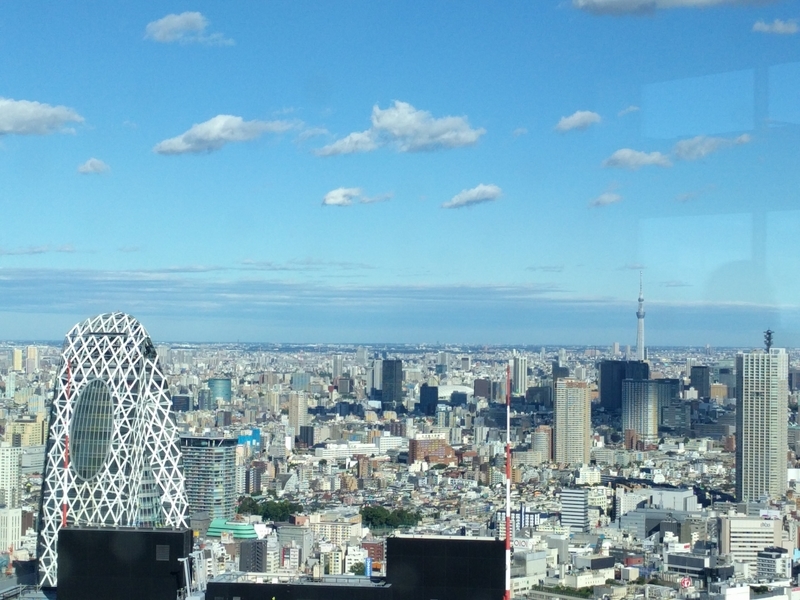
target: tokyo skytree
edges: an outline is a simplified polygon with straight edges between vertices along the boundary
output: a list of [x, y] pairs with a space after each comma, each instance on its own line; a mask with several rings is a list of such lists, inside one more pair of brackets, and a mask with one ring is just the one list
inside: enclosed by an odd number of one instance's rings
[[636, 313], [637, 319], [637, 329], [636, 356], [637, 360], [642, 361], [646, 359], [644, 336], [644, 320], [645, 316], [643, 290], [642, 277], [642, 273], [640, 270], [640, 290], [638, 300], [638, 309]]

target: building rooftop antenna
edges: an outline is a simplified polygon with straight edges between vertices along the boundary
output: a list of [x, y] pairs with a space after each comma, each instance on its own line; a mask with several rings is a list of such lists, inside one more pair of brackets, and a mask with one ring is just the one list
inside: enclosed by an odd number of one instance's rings
[[774, 332], [770, 329], [769, 329], [764, 332], [764, 342], [767, 352], [769, 353], [771, 348], [773, 344], [773, 336]]

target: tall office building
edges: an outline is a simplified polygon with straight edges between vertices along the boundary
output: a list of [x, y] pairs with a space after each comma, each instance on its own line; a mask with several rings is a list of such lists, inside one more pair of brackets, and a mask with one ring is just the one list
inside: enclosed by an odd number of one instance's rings
[[419, 409], [422, 414], [426, 416], [435, 416], [438, 402], [438, 386], [429, 386], [426, 382], [420, 388], [419, 396], [420, 400], [419, 405]]
[[7, 442], [0, 442], [0, 505], [12, 508], [19, 508], [19, 494], [21, 471], [21, 458], [23, 451], [23, 447], [13, 447]]
[[39, 356], [38, 347], [34, 346], [28, 346], [26, 349], [25, 372], [28, 374], [32, 374], [39, 370]]
[[335, 379], [340, 378], [343, 374], [343, 354], [334, 354], [332, 361], [332, 378]]
[[585, 533], [589, 531], [590, 525], [588, 512], [589, 504], [588, 495], [590, 491], [586, 488], [563, 488], [561, 492], [561, 525], [569, 528], [572, 533]]
[[533, 433], [532, 436], [532, 450], [540, 453], [543, 462], [548, 463], [552, 460], [553, 432], [551, 427], [547, 425], [539, 425]]
[[622, 382], [626, 379], [649, 379], [649, 366], [646, 362], [638, 361], [627, 361], [605, 360], [600, 362], [599, 375], [599, 393], [601, 407], [610, 412], [616, 412], [621, 410], [622, 402]]
[[698, 366], [691, 366], [690, 373], [691, 385], [697, 392], [699, 398], [703, 399], [711, 397], [711, 371], [709, 366]]
[[66, 337], [56, 378], [45, 458], [38, 543], [39, 573], [42, 587], [54, 587], [57, 581], [57, 542], [60, 529], [69, 525], [108, 526], [186, 527], [187, 502], [177, 430], [172, 417], [167, 384], [148, 333], [138, 321], [124, 313], [108, 313], [89, 319], [73, 327]]
[[215, 378], [213, 379], [209, 379], [207, 383], [210, 391], [210, 396], [215, 407], [219, 405], [219, 403], [230, 403], [232, 399], [232, 383], [230, 378]]
[[554, 415], [555, 454], [554, 458], [556, 463], [581, 465], [590, 463], [591, 434], [591, 419], [590, 396], [588, 385], [585, 381], [579, 381], [572, 379], [558, 379], [555, 384]]
[[289, 413], [288, 417], [289, 425], [293, 428], [295, 437], [300, 434], [300, 428], [308, 423], [308, 403], [305, 394], [301, 392], [291, 392], [289, 396]]
[[527, 357], [517, 354], [515, 350], [513, 358], [512, 377], [512, 393], [515, 395], [524, 395], [527, 389]]
[[642, 275], [640, 271], [640, 290], [638, 300], [638, 309], [636, 313], [637, 319], [637, 333], [636, 356], [637, 360], [642, 361], [646, 360], [646, 354], [644, 336], [644, 321], [645, 317], [643, 291], [642, 279]]
[[7, 374], [4, 381], [5, 385], [5, 397], [13, 399], [16, 392], [16, 373], [12, 371]]
[[12, 351], [12, 370], [18, 372], [23, 371], [23, 354], [22, 349], [14, 348]]
[[645, 446], [654, 445], [658, 442], [658, 428], [662, 421], [662, 410], [669, 405], [672, 400], [680, 399], [681, 383], [679, 379], [659, 379], [657, 380], [623, 380], [622, 393], [622, 423], [624, 432], [630, 431], [635, 434], [635, 438], [631, 437], [625, 439], [634, 439], [640, 442]]
[[403, 367], [401, 359], [386, 359], [382, 361], [382, 394], [381, 398], [383, 410], [394, 410], [402, 404], [403, 394]]
[[211, 519], [220, 518], [229, 519], [234, 516], [237, 497], [236, 490], [236, 438], [210, 437], [201, 437], [186, 435], [180, 438], [186, 482], [186, 493], [188, 500], [190, 514], [207, 511]]
[[784, 349], [772, 348], [767, 352], [759, 351], [739, 354], [736, 359], [737, 379], [736, 446], [736, 496], [739, 501], [755, 501], [764, 496], [777, 498], [785, 494], [787, 486], [787, 464], [788, 356]]

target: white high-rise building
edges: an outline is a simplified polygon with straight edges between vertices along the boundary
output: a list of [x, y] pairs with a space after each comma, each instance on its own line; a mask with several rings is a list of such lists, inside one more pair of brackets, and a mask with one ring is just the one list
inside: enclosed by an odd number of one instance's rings
[[337, 379], [343, 375], [343, 356], [340, 354], [336, 354], [333, 356], [332, 373], [332, 378]]
[[559, 379], [555, 382], [554, 415], [555, 454], [554, 459], [556, 463], [580, 465], [590, 463], [591, 433], [591, 420], [590, 395], [588, 385], [585, 381], [578, 381], [574, 379]]
[[16, 372], [10, 372], [6, 375], [5, 382], [5, 394], [6, 398], [13, 398], [16, 392]]
[[569, 527], [571, 532], [575, 533], [578, 532], [584, 533], [589, 531], [590, 526], [588, 512], [588, 498], [589, 492], [588, 488], [563, 488], [560, 495], [561, 505], [561, 525], [565, 527]]
[[524, 395], [527, 390], [527, 357], [517, 354], [516, 350], [513, 357], [512, 378], [512, 393], [516, 395]]
[[768, 352], [760, 351], [739, 354], [736, 359], [737, 379], [736, 474], [736, 496], [739, 501], [754, 501], [766, 496], [777, 498], [783, 496], [787, 490], [788, 356], [783, 348], [771, 348]]
[[20, 462], [23, 451], [23, 447], [13, 447], [7, 442], [2, 442], [0, 446], [0, 504], [4, 505], [11, 508], [17, 508], [19, 505], [19, 494], [21, 470], [21, 466]]
[[17, 549], [20, 545], [21, 535], [22, 519], [21, 521], [22, 511], [20, 508], [5, 508], [0, 508], [0, 546], [5, 551], [11, 548]]

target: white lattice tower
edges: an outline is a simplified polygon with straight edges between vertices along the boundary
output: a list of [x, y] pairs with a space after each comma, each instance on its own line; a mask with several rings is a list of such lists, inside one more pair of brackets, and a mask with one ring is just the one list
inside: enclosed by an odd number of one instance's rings
[[[187, 504], [178, 434], [171, 412], [167, 384], [158, 363], [156, 351], [145, 329], [137, 320], [123, 313], [108, 313], [86, 320], [71, 329], [65, 340], [52, 405], [42, 491], [38, 548], [40, 582], [43, 587], [54, 587], [57, 582], [57, 537], [62, 525], [154, 526], [186, 527]], [[87, 402], [79, 412], [110, 410], [106, 429], [96, 424], [104, 417], [99, 415], [94, 425], [80, 432], [73, 431], [73, 417], [80, 402]], [[93, 465], [90, 473], [74, 467], [71, 456], [90, 446], [94, 453], [100, 446], [103, 456], [84, 459]], [[81, 394], [96, 379], [105, 383], [92, 385], [106, 399], [110, 394], [110, 405], [97, 401], [91, 406], [90, 394]], [[143, 510], [152, 491], [153, 480], [159, 505], [153, 513]], [[77, 443], [70, 447], [70, 436], [78, 436]]]

